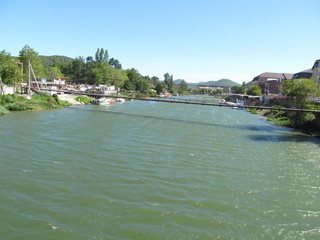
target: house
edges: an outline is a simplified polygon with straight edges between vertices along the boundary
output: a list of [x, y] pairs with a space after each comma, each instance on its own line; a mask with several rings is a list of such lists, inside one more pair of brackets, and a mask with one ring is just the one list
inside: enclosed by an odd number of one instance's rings
[[293, 79], [301, 79], [303, 78], [308, 79], [312, 77], [313, 71], [312, 69], [308, 69], [303, 71], [302, 71], [294, 74], [293, 77]]
[[215, 91], [219, 89], [223, 91], [224, 92], [230, 92], [231, 90], [230, 91], [231, 87], [229, 86], [224, 86], [208, 85], [200, 84], [199, 86], [198, 84], [198, 89], [208, 89], [210, 92]]
[[263, 95], [267, 95], [271, 94], [276, 95], [280, 94], [280, 88], [282, 81], [293, 78], [293, 74], [289, 73], [277, 73], [269, 72], [265, 72], [257, 76], [252, 80], [251, 84], [257, 84], [261, 87], [262, 93]]
[[312, 68], [312, 77], [313, 77], [315, 81], [320, 82], [320, 59], [318, 60], [316, 60]]

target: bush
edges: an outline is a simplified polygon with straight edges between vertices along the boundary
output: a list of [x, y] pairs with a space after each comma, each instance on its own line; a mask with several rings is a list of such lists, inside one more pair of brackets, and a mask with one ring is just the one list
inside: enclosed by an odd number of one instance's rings
[[254, 108], [254, 109], [247, 108], [246, 110], [251, 113], [253, 114], [257, 114], [260, 112], [258, 110]]
[[292, 123], [290, 119], [286, 117], [282, 117], [276, 118], [270, 117], [272, 118], [267, 118], [267, 120], [273, 122], [277, 125], [279, 126], [283, 126], [288, 127], [292, 125]]
[[5, 107], [1, 106], [0, 107], [0, 115], [4, 115], [9, 113], [9, 112]]
[[16, 103], [11, 103], [6, 106], [6, 108], [10, 111], [20, 111], [33, 110], [33, 108], [26, 103], [14, 102]]
[[75, 99], [78, 101], [87, 105], [88, 103], [89, 105], [92, 101], [92, 99], [88, 97], [84, 96], [79, 96]]

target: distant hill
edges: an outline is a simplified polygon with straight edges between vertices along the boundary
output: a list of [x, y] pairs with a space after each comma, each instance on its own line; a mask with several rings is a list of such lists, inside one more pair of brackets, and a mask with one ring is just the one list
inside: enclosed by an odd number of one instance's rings
[[43, 56], [39, 55], [39, 57], [43, 63], [46, 68], [50, 68], [51, 67], [56, 63], [66, 63], [68, 64], [74, 61], [74, 59], [69, 57], [63, 56], [53, 55], [55, 56]]
[[178, 84], [177, 85], [181, 83], [182, 80], [185, 80], [183, 79], [176, 79], [175, 81], [174, 79], [174, 84]]
[[[187, 82], [188, 86], [188, 87], [193, 88], [197, 87], [199, 85], [206, 85], [223, 86], [229, 86], [231, 87], [236, 85], [240, 85], [240, 84], [233, 81], [229, 79], [219, 79], [221, 80], [214, 81], [210, 81], [204, 82], [190, 83]], [[183, 79], [178, 79], [173, 82], [176, 84], [180, 84], [180, 83], [182, 80]]]

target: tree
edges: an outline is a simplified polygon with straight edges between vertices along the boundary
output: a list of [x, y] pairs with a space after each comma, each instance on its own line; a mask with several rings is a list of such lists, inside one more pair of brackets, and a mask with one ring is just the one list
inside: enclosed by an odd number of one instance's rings
[[50, 67], [48, 71], [48, 77], [50, 80], [54, 80], [52, 79], [63, 77], [64, 75], [58, 67], [52, 66], [54, 67]]
[[314, 96], [319, 95], [319, 90], [317, 82], [314, 81], [314, 79], [295, 79], [291, 80], [287, 79], [282, 85], [282, 93], [289, 97], [293, 104], [298, 108], [305, 108], [310, 101], [310, 97]]
[[109, 65], [117, 69], [122, 69], [122, 65], [120, 63], [117, 59], [111, 58], [109, 61]]
[[85, 81], [87, 76], [86, 71], [86, 66], [85, 61], [83, 57], [77, 57], [72, 63], [70, 67], [70, 72], [71, 78], [82, 81]]
[[164, 82], [168, 91], [171, 93], [173, 93], [173, 84], [174, 86], [173, 81], [173, 76], [168, 73], [165, 73], [164, 76]]
[[[300, 109], [306, 109], [310, 108], [310, 99], [311, 97], [319, 95], [319, 91], [318, 84], [312, 79], [295, 79], [291, 80], [289, 79], [283, 82], [282, 87], [282, 93], [289, 97], [294, 106]], [[301, 126], [307, 122], [309, 122], [315, 119], [315, 115], [312, 113], [295, 112], [290, 115], [290, 120], [291, 118], [293, 126]]]
[[223, 94], [223, 90], [219, 88], [213, 91], [214, 96], [215, 95], [219, 95]]
[[262, 91], [260, 86], [257, 84], [253, 85], [252, 85], [248, 87], [247, 94], [249, 95], [256, 96], [260, 96], [262, 95]]
[[155, 89], [157, 93], [158, 94], [164, 93], [163, 92], [165, 88], [166, 87], [164, 82], [158, 82], [155, 88]]
[[103, 62], [107, 64], [108, 64], [108, 57], [109, 59], [108, 51], [103, 49], [103, 48], [100, 49], [98, 48], [95, 55], [95, 60], [98, 62]]
[[150, 80], [152, 85], [154, 88], [155, 88], [159, 82], [159, 78], [155, 76], [153, 76], [153, 78], [152, 76]]
[[[125, 89], [130, 90], [134, 90], [138, 91], [140, 87], [138, 86], [138, 82], [143, 79], [143, 76], [135, 69], [133, 68], [129, 70], [126, 70], [127, 76], [130, 83], [125, 83]], [[131, 88], [134, 87], [133, 89]], [[128, 87], [130, 88], [127, 88]]]
[[26, 77], [27, 77], [28, 69], [28, 65], [29, 59], [32, 66], [34, 72], [37, 78], [41, 78], [46, 77], [47, 73], [45, 68], [39, 57], [37, 52], [32, 48], [28, 45], [25, 45], [19, 53], [19, 58], [18, 58], [23, 65], [25, 76]]
[[180, 90], [183, 91], [187, 91], [188, 90], [188, 86], [186, 81], [184, 80], [183, 79], [180, 83]]
[[90, 63], [94, 62], [94, 60], [92, 56], [88, 56], [86, 59], [86, 63]]
[[143, 78], [141, 79], [140, 79], [137, 81], [136, 90], [140, 92], [145, 93], [148, 91], [149, 91], [150, 87], [150, 81], [148, 81], [148, 79]]
[[240, 94], [245, 94], [245, 88], [246, 87], [242, 86], [234, 85], [236, 86], [233, 86], [231, 91], [233, 92], [231, 93]]
[[5, 50], [4, 50], [0, 52], [0, 76], [4, 84], [8, 84], [13, 85], [18, 82], [21, 82], [22, 78], [22, 74], [21, 69], [22, 65], [18, 60], [14, 60], [11, 56], [10, 53], [5, 52]]

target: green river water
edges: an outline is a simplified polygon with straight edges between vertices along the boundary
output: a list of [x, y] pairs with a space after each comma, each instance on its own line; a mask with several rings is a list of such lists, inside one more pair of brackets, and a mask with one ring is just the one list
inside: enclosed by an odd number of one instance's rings
[[253, 115], [244, 111], [227, 108], [138, 101], [106, 106], [73, 106], [61, 110], [37, 112], [20, 112], [0, 117], [0, 240], [63, 239], [67, 240], [92, 239], [137, 239], [141, 240], [170, 239], [320, 239], [320, 143], [318, 139], [276, 126], [257, 115]]

